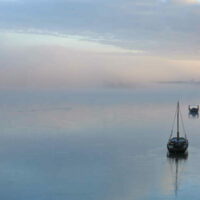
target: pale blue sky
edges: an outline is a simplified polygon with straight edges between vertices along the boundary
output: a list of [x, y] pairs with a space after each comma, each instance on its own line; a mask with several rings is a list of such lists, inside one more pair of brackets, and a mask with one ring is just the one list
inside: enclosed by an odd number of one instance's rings
[[[200, 5], [198, 0], [108, 0], [110, 1], [100, 0], [0, 0], [0, 55], [1, 59], [0, 64], [1, 76], [0, 87], [58, 87], [95, 86], [116, 85], [131, 86], [140, 81], [148, 81], [199, 80], [200, 74], [199, 53], [200, 40], [199, 39], [200, 31], [199, 27]], [[93, 78], [97, 73], [97, 79]]]

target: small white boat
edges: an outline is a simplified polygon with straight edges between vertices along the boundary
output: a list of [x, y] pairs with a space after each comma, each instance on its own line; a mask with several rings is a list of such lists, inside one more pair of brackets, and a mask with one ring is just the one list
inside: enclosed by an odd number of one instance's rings
[[190, 105], [188, 106], [189, 114], [194, 115], [198, 115], [199, 111], [199, 105], [193, 106]]

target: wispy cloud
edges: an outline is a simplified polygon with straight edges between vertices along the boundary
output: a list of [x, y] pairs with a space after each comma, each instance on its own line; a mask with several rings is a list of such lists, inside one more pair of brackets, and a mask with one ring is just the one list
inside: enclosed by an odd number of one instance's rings
[[200, 2], [199, 0], [172, 0], [172, 2], [183, 4], [199, 4]]
[[78, 50], [84, 50], [93, 52], [106, 53], [128, 53], [137, 54], [144, 53], [143, 51], [135, 49], [126, 49], [115, 46], [111, 44], [106, 44], [108, 43], [103, 44], [97, 40], [92, 40], [89, 38], [76, 35], [68, 35], [60, 34], [56, 32], [47, 32], [40, 30], [35, 30], [31, 29], [26, 31], [21, 30], [16, 32], [9, 32], [5, 31], [1, 33], [0, 32], [0, 37], [1, 45], [10, 46], [53, 46], [53, 45], [70, 48]]
[[193, 79], [198, 80], [200, 76], [199, 63], [200, 29], [199, 14], [200, 8], [197, 1], [182, 0], [111, 0], [107, 1], [103, 0], [47, 0], [21, 0], [16, 3], [9, 1], [0, 1], [0, 27], [1, 31], [0, 38], [0, 67], [0, 87], [86, 87], [90, 86], [101, 87], [134, 87], [136, 83], [147, 81], [180, 81]]
[[[147, 51], [153, 54], [178, 55], [190, 56], [195, 54], [199, 55], [198, 49], [200, 44], [199, 37], [199, 8], [197, 0], [170, 0], [166, 1], [144, 0], [122, 0], [97, 1], [85, 0], [68, 1], [60, 0], [57, 1], [53, 0], [48, 1], [44, 0], [36, 1], [30, 0], [14, 6], [4, 2], [0, 2], [0, 11], [1, 15], [0, 26], [1, 29], [30, 30], [38, 30], [50, 33], [80, 35], [102, 43], [110, 44], [129, 49], [138, 49], [142, 51]], [[182, 6], [177, 5], [182, 3]]]

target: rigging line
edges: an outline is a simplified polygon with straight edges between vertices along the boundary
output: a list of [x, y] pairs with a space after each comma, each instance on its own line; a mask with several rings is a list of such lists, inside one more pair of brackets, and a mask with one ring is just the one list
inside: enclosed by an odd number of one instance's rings
[[185, 136], [186, 139], [187, 137], [186, 130], [184, 126], [183, 119], [181, 111], [180, 112], [181, 120], [182, 128], [184, 132]]
[[177, 113], [177, 109], [176, 109], [173, 121], [172, 126], [171, 133], [169, 139], [172, 137], [175, 123]]
[[180, 111], [181, 120], [182, 128], [185, 134], [186, 139], [187, 137], [186, 130], [184, 126], [182, 114]]

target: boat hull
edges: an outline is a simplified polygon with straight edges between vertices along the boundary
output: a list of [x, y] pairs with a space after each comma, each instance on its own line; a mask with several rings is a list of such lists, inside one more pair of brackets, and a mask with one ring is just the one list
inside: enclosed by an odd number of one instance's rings
[[199, 106], [194, 107], [190, 107], [189, 105], [189, 113], [192, 114], [198, 114], [199, 112]]
[[173, 139], [169, 139], [167, 146], [169, 152], [172, 153], [185, 153], [188, 147], [188, 140], [185, 138], [171, 138]]

